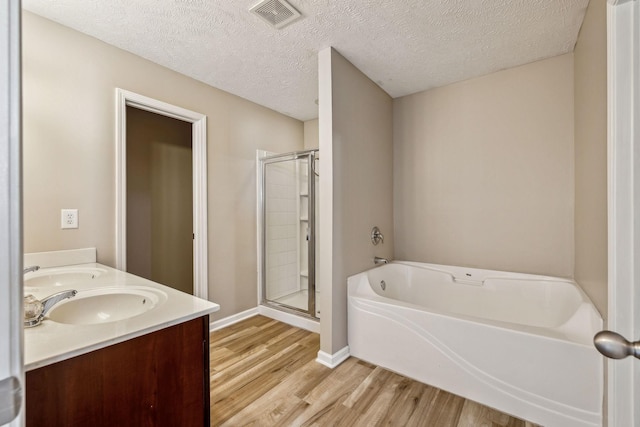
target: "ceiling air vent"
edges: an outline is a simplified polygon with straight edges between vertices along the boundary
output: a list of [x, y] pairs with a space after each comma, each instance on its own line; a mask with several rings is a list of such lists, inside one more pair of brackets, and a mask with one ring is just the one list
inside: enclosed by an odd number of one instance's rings
[[284, 0], [264, 0], [252, 7], [250, 11], [261, 18], [271, 26], [280, 29], [300, 18], [301, 14], [292, 6]]

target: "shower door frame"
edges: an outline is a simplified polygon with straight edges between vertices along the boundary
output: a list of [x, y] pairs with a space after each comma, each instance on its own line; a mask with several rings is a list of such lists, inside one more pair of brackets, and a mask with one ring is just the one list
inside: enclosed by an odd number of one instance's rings
[[[315, 231], [316, 220], [315, 215], [315, 176], [314, 163], [317, 158], [318, 149], [312, 149], [281, 154], [269, 155], [259, 159], [259, 171], [260, 181], [258, 197], [259, 201], [260, 245], [260, 293], [259, 304], [269, 307], [317, 320], [316, 311], [315, 245], [316, 240]], [[299, 160], [307, 158], [308, 229], [308, 264], [307, 268], [308, 276], [308, 301], [306, 310], [267, 299], [266, 294], [266, 228], [265, 224], [266, 216], [266, 165], [268, 164]]]

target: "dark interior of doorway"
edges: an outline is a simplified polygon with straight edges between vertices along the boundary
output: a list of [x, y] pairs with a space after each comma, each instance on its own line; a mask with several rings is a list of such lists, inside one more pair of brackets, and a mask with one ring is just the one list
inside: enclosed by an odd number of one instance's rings
[[126, 193], [126, 237], [126, 264], [128, 272], [166, 285], [193, 295], [193, 194], [192, 127], [191, 123], [132, 107], [127, 105], [126, 122]]

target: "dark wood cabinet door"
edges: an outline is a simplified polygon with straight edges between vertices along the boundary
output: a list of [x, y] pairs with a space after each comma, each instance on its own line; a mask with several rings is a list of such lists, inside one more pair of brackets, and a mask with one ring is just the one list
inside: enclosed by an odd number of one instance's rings
[[35, 427], [48, 426], [137, 426], [209, 426], [209, 349], [208, 316], [199, 318], [89, 353], [34, 370], [26, 373], [26, 425]]

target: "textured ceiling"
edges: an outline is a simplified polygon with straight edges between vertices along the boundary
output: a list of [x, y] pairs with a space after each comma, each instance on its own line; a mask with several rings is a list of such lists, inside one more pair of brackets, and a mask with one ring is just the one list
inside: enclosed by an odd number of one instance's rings
[[317, 51], [332, 46], [394, 98], [573, 51], [589, 0], [288, 0], [304, 17], [279, 31], [274, 29], [247, 11], [259, 0], [22, 0], [25, 9], [216, 87], [301, 120], [317, 118]]

